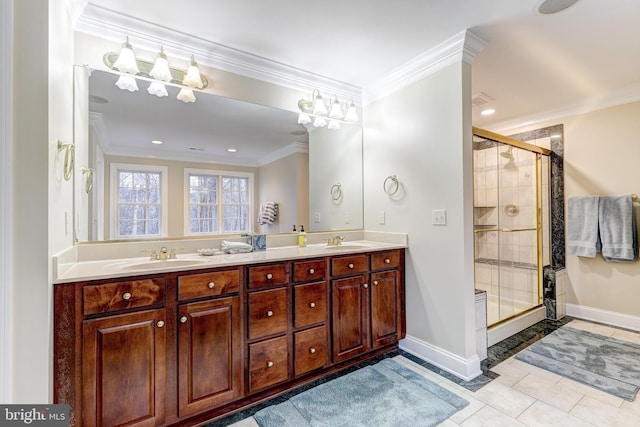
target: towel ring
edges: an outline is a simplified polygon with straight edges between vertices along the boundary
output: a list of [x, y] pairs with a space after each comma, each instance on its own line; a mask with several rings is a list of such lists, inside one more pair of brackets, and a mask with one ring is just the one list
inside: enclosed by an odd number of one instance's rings
[[[399, 182], [397, 177], [395, 174], [389, 176], [384, 180], [383, 185], [383, 190], [387, 195], [392, 196], [396, 194], [399, 189]], [[388, 187], [387, 185], [390, 180], [393, 183]]]
[[69, 181], [72, 175], [74, 166], [74, 156], [75, 148], [73, 144], [66, 144], [59, 140], [58, 141], [57, 148], [59, 154], [61, 151], [65, 151], [63, 171], [63, 176], [66, 181]]
[[87, 194], [92, 191], [93, 185], [93, 176], [94, 170], [91, 168], [82, 167], [82, 171], [83, 175], [87, 175], [85, 177], [85, 191]]
[[331, 187], [330, 192], [332, 200], [336, 201], [340, 199], [342, 196], [342, 188], [340, 183], [336, 183]]

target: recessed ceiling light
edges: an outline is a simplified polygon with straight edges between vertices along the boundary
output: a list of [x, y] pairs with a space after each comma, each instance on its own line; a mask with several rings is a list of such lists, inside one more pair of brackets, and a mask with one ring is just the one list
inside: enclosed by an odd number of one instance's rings
[[237, 149], [233, 148], [228, 148], [227, 151], [231, 153], [233, 153], [237, 152]]
[[579, 0], [544, 0], [538, 8], [538, 12], [542, 14], [552, 14], [560, 12], [568, 8], [577, 2]]
[[486, 116], [488, 116], [493, 114], [497, 111], [496, 110], [492, 108], [489, 108], [481, 111], [481, 115]]
[[561, 134], [553, 134], [549, 137], [552, 138], [560, 138], [561, 136]]
[[163, 141], [157, 140], [152, 140], [151, 143], [154, 144], [159, 145], [163, 144]]

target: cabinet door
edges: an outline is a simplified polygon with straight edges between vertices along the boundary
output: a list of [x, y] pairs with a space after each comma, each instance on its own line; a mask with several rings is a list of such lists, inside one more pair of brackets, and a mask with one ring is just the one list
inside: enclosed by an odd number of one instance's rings
[[199, 303], [186, 304], [179, 307], [178, 322], [178, 349], [179, 415], [184, 416], [225, 403], [240, 397], [242, 380], [241, 329], [240, 325], [239, 302], [237, 296]]
[[373, 347], [383, 346], [400, 339], [400, 322], [399, 291], [398, 270], [386, 271], [388, 272], [375, 273], [371, 275], [371, 321], [372, 339]]
[[164, 308], [97, 319], [83, 322], [82, 383], [83, 390], [82, 395], [83, 404], [82, 425], [89, 426], [155, 426], [163, 423], [165, 415], [166, 362], [166, 333]]
[[332, 281], [332, 327], [333, 349], [333, 361], [338, 362], [360, 354], [369, 349], [369, 323], [368, 284], [364, 275], [346, 278]]

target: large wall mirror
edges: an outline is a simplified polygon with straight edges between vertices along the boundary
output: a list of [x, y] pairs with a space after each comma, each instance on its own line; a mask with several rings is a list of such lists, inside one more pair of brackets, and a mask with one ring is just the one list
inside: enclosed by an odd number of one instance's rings
[[[235, 234], [233, 221], [235, 209], [248, 209], [248, 223], [242, 225], [251, 231], [269, 234], [291, 232], [294, 224], [312, 232], [363, 228], [362, 131], [359, 126], [343, 124], [339, 130], [323, 128], [307, 130], [297, 123], [297, 113], [218, 96], [205, 92], [195, 92], [196, 101], [188, 104], [176, 99], [180, 88], [167, 86], [168, 96], [160, 98], [147, 93], [148, 81], [138, 80], [139, 91], [120, 90], [116, 85], [118, 74], [76, 66], [75, 70], [74, 105], [74, 140], [76, 148], [74, 204], [74, 233], [76, 243], [85, 242], [158, 238], [206, 237]], [[264, 213], [260, 208], [269, 202], [277, 203], [278, 211], [274, 222], [260, 221]], [[211, 205], [224, 204], [225, 213], [213, 212]], [[141, 229], [151, 230], [149, 236], [138, 234]], [[194, 190], [201, 198], [194, 199]], [[122, 225], [132, 218], [131, 225]], [[215, 215], [226, 215], [226, 220]]]

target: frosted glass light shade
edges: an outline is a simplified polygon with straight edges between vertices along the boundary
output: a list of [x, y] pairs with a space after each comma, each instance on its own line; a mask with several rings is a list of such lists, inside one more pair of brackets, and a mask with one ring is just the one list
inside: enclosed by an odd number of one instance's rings
[[336, 98], [336, 100], [332, 102], [331, 107], [329, 113], [329, 117], [333, 119], [342, 120], [344, 116], [343, 115], [341, 107], [339, 103]]
[[168, 96], [168, 93], [166, 89], [165, 85], [159, 82], [152, 82], [147, 89], [148, 93], [160, 97]]
[[327, 120], [322, 117], [316, 117], [313, 124], [314, 126], [319, 128], [322, 127], [327, 126]]
[[340, 125], [337, 121], [333, 120], [330, 120], [328, 124], [328, 129], [333, 130], [338, 130], [340, 129]]
[[307, 124], [311, 122], [311, 120], [310, 116], [304, 113], [300, 113], [298, 117], [298, 119], [297, 123], [302, 125]]
[[316, 98], [314, 99], [313, 104], [313, 114], [316, 115], [327, 115], [327, 110], [325, 105], [324, 104], [322, 97], [318, 94]]
[[182, 101], [186, 103], [190, 103], [195, 102], [196, 98], [192, 90], [190, 89], [182, 88], [178, 94], [177, 99]]
[[347, 111], [344, 120], [348, 122], [353, 122], [353, 123], [357, 122], [359, 118], [358, 117], [355, 106], [354, 107], [353, 101], [350, 101], [348, 105]]
[[203, 83], [200, 74], [197, 62], [195, 60], [193, 55], [192, 55], [190, 64], [187, 69], [187, 71], [182, 83], [187, 86], [200, 89], [203, 87]]
[[152, 69], [149, 74], [153, 78], [161, 81], [168, 82], [172, 81], [172, 76], [170, 71], [166, 54], [164, 54], [162, 47], [155, 61]]
[[136, 80], [134, 77], [126, 75], [121, 75], [116, 83], [117, 87], [123, 90], [127, 90], [131, 92], [134, 92], [138, 90], [138, 86], [137, 85]]
[[132, 47], [129, 43], [128, 36], [120, 51], [117, 59], [112, 66], [117, 69], [121, 72], [131, 74], [135, 74], [139, 73], [139, 71]]

